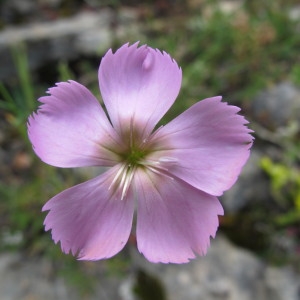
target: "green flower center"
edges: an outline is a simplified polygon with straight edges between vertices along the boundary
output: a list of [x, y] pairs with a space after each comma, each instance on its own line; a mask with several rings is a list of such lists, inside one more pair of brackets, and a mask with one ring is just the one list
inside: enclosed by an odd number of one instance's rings
[[144, 159], [146, 155], [145, 151], [137, 149], [129, 149], [131, 150], [124, 158], [124, 163], [125, 161], [128, 165], [129, 166], [135, 166], [140, 165], [143, 160]]
[[168, 174], [168, 168], [177, 163], [177, 159], [171, 157], [163, 156], [155, 159], [151, 158], [151, 154], [156, 148], [156, 144], [152, 141], [153, 135], [145, 139], [138, 130], [134, 130], [131, 121], [129, 131], [124, 131], [122, 134], [123, 141], [126, 141], [123, 149], [118, 153], [120, 159], [119, 164], [119, 168], [109, 188], [116, 192], [120, 193], [120, 199], [123, 200], [126, 196], [129, 188], [137, 170], [141, 168], [145, 173], [150, 171], [155, 174], [173, 179], [171, 175]]

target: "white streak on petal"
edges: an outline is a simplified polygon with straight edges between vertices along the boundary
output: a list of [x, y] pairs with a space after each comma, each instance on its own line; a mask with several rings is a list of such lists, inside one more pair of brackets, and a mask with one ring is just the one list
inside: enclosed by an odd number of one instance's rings
[[60, 242], [63, 252], [68, 253], [77, 254], [79, 259], [86, 260], [97, 260], [111, 257], [123, 249], [128, 239], [131, 229], [134, 207], [133, 194], [128, 190], [126, 199], [120, 201], [119, 193], [112, 193], [108, 188], [111, 181], [116, 171], [115, 167], [101, 175], [91, 180], [68, 189], [57, 195], [47, 202], [43, 209], [44, 211], [49, 210], [48, 214], [45, 219], [45, 230], [51, 230], [53, 239], [55, 243]]

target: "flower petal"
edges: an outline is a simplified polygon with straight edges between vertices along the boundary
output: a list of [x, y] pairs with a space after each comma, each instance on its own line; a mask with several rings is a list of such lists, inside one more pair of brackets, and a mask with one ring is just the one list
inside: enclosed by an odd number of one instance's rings
[[249, 133], [252, 132], [244, 125], [248, 123], [243, 117], [237, 114], [240, 108], [221, 102], [221, 97], [215, 97], [200, 101], [155, 133], [152, 142], [155, 143], [156, 151], [148, 158], [156, 161], [163, 157], [171, 157], [176, 163], [170, 164], [168, 171], [172, 174], [178, 177], [197, 188], [212, 195], [218, 196], [231, 187], [236, 181], [241, 169], [248, 159], [253, 138]]
[[179, 179], [172, 179], [166, 176], [161, 176], [148, 170], [141, 170], [136, 173], [134, 181], [138, 197], [137, 228], [137, 241], [139, 251], [144, 254], [147, 259], [152, 262], [175, 263], [184, 263], [195, 257], [195, 253], [202, 255], [205, 254], [210, 243], [210, 236], [214, 237], [218, 226], [218, 215], [223, 214], [223, 209], [216, 197], [207, 194], [198, 190]]
[[49, 210], [45, 220], [45, 230], [52, 230], [52, 237], [56, 244], [60, 241], [63, 252], [68, 253], [71, 251], [73, 255], [78, 254], [78, 258], [82, 260], [97, 260], [111, 257], [123, 249], [128, 239], [131, 230], [134, 207], [133, 197], [128, 197], [122, 200], [110, 191], [109, 187], [116, 170], [113, 168], [107, 172], [91, 180], [68, 189], [55, 196], [45, 204], [42, 211]]
[[145, 136], [151, 132], [157, 123], [175, 101], [180, 89], [182, 77], [182, 73], [176, 62], [166, 53], [155, 50], [145, 45], [138, 48], [138, 43], [130, 46], [127, 44], [124, 45], [114, 53], [110, 50], [106, 53], [101, 62], [99, 70], [99, 83], [101, 93], [113, 126], [120, 132], [127, 130], [130, 125], [134, 128], [140, 128], [142, 136]]
[[29, 117], [28, 126], [28, 132], [30, 140], [37, 155], [45, 162], [51, 165], [61, 167], [72, 167], [97, 165], [108, 166], [114, 165], [117, 159], [116, 155], [107, 148], [111, 148], [118, 143], [118, 139], [103, 110], [96, 98], [92, 95], [90, 91], [80, 84], [73, 81], [59, 83], [54, 87], [48, 90], [50, 95], [40, 98], [39, 101], [43, 103], [35, 114]]

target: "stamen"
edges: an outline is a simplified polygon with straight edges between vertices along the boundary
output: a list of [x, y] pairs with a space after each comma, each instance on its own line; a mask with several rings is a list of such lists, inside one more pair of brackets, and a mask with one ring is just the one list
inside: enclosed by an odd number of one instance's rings
[[161, 157], [160, 159], [159, 157], [159, 162], [166, 163], [171, 163], [171, 164], [179, 162], [178, 161], [178, 160], [177, 158], [169, 157]]
[[117, 181], [123, 172], [124, 170], [127, 166], [126, 164], [123, 164], [118, 171], [109, 187], [108, 189], [109, 191], [112, 187]]
[[140, 161], [140, 164], [144, 166], [149, 170], [153, 172], [162, 176], [164, 176], [172, 180], [174, 180], [174, 178], [172, 176], [168, 175], [169, 171], [168, 166], [170, 166], [176, 164], [178, 161], [178, 159], [173, 157], [163, 156], [164, 157], [161, 157], [157, 160], [144, 160]]
[[125, 185], [128, 169], [128, 165], [126, 165], [126, 167], [124, 171], [123, 172], [121, 180], [118, 186], [119, 188], [123, 190], [124, 188], [124, 183]]
[[157, 161], [151, 160], [144, 160], [140, 161], [140, 164], [147, 166], [150, 166], [167, 171], [168, 171], [168, 168], [166, 167], [176, 164], [178, 161], [178, 159], [173, 157], [169, 157], [165, 156], [167, 157], [160, 157]]
[[122, 191], [121, 200], [123, 200], [127, 193], [129, 187], [134, 175], [134, 171], [136, 170], [132, 169], [131, 168], [129, 165], [128, 168], [126, 171], [126, 177], [123, 187]]
[[123, 200], [126, 196], [128, 190], [133, 178], [134, 174], [136, 168], [131, 166], [131, 164], [123, 164], [118, 171], [108, 189], [110, 190], [110, 189], [114, 187], [114, 192], [120, 191], [121, 189], [121, 200]]
[[166, 171], [168, 171], [168, 169], [160, 165], [162, 164], [158, 161], [150, 161], [144, 160], [140, 162], [142, 166], [143, 164], [144, 166], [153, 168], [160, 169]]
[[[175, 180], [170, 174], [169, 170], [174, 164], [178, 163], [178, 159], [173, 157], [166, 156], [162, 156], [158, 158], [154, 159], [147, 159], [147, 152], [153, 147], [147, 143], [152, 140], [154, 135], [163, 127], [161, 127], [149, 137], [140, 140], [141, 136], [136, 137], [134, 132], [133, 125], [134, 120], [133, 117], [130, 119], [129, 132], [129, 137], [127, 133], [127, 143], [127, 148], [120, 158], [124, 159], [110, 185], [108, 190], [113, 189], [113, 193], [118, 193], [118, 197], [121, 197], [121, 200], [124, 200], [126, 196], [134, 177], [135, 172], [137, 168], [145, 169], [144, 171], [148, 170], [154, 173], [172, 180]], [[138, 141], [140, 144], [136, 145]]]
[[174, 180], [174, 178], [170, 176], [165, 173], [164, 173], [159, 170], [155, 168], [150, 166], [146, 166], [147, 168], [153, 172], [162, 176], [164, 176], [172, 180]]
[[153, 165], [156, 166], [154, 165], [159, 165], [160, 164], [159, 161], [153, 161], [145, 160], [141, 160], [140, 163], [142, 165], [148, 166], [149, 164], [149, 166]]

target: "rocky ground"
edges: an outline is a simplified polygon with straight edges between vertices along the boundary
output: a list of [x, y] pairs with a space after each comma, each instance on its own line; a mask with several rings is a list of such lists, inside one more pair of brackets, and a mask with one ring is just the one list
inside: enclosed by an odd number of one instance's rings
[[[233, 245], [228, 239], [219, 233], [211, 246], [206, 257], [202, 257], [184, 265], [157, 265], [149, 263], [138, 254], [135, 247], [129, 248], [131, 267], [120, 276], [112, 275], [102, 272], [104, 263], [100, 262], [92, 263], [97, 284], [94, 292], [90, 295], [84, 297], [78, 293], [78, 282], [75, 286], [65, 281], [64, 276], [58, 276], [54, 269], [53, 262], [44, 257], [27, 257], [20, 253], [1, 253], [0, 258], [0, 300], [82, 299], [104, 299], [136, 300], [134, 290], [141, 284], [146, 293], [146, 297], [137, 299], [203, 300], [250, 300], [254, 299], [267, 300], [300, 300], [300, 275], [293, 264], [285, 264], [279, 268], [267, 263], [250, 252]], [[267, 180], [259, 166], [259, 161], [263, 155], [273, 153], [272, 146], [265, 148], [255, 145], [250, 159], [244, 169], [237, 184], [221, 198], [227, 215], [236, 213], [246, 208], [255, 201], [257, 205], [262, 205], [271, 197], [265, 187]], [[279, 122], [278, 126], [284, 128], [287, 119], [299, 122], [299, 114], [294, 114], [300, 107], [300, 90], [287, 81], [259, 94], [250, 108], [258, 119], [262, 114], [257, 112], [264, 111], [264, 115], [270, 116], [274, 121]], [[285, 242], [277, 241], [283, 244], [284, 251], [295, 251], [296, 246], [286, 235]], [[289, 104], [285, 109], [274, 109], [275, 105], [281, 106], [283, 100]], [[256, 243], [257, 235], [247, 237], [250, 245]], [[269, 99], [271, 96], [273, 100], [268, 107], [268, 101], [263, 102], [262, 99]], [[153, 291], [159, 289], [158, 295], [150, 296]], [[149, 294], [146, 287], [150, 281]], [[276, 118], [271, 116], [276, 113]], [[269, 139], [273, 137], [268, 135]]]
[[[133, 291], [138, 284], [144, 288], [143, 294], [148, 294], [144, 299], [199, 300], [251, 300], [255, 299], [266, 300], [300, 300], [300, 275], [294, 272], [291, 265], [279, 268], [268, 265], [248, 251], [235, 247], [222, 235], [218, 235], [212, 243], [211, 247], [206, 257], [196, 259], [188, 264], [176, 265], [150, 264], [138, 254], [135, 248], [130, 249], [131, 254], [132, 268], [125, 276], [114, 276], [108, 275], [104, 276], [98, 273], [97, 284], [94, 295], [84, 297], [76, 292], [76, 289], [65, 282], [63, 277], [54, 277], [51, 263], [46, 258], [26, 258], [20, 254], [5, 253], [0, 256], [0, 282], [1, 300], [45, 300], [70, 299], [133, 300], [137, 299]], [[100, 270], [102, 263], [98, 261], [98, 265]]]
[[[246, 300], [250, 299], [269, 300], [300, 300], [300, 275], [294, 265], [290, 263], [276, 267], [256, 255], [233, 244], [220, 232], [210, 248], [206, 257], [202, 257], [184, 265], [157, 265], [149, 263], [137, 253], [135, 247], [128, 247], [128, 253], [133, 265], [121, 276], [109, 275], [102, 270], [106, 268], [103, 262], [92, 263], [97, 283], [94, 294], [83, 296], [79, 294], [77, 288], [66, 282], [64, 276], [56, 274], [56, 268], [51, 260], [41, 256], [28, 256], [18, 252], [5, 252], [0, 254], [0, 300], [85, 299], [89, 300], [98, 299], [132, 300], [137, 299], [134, 290], [141, 295], [140, 299], [162, 300], [166, 299], [173, 300], [181, 299], [192, 300]], [[60, 59], [70, 60], [82, 55], [97, 56], [111, 47], [116, 37], [120, 40], [133, 36], [138, 39], [143, 37], [143, 29], [138, 22], [140, 15], [131, 9], [119, 10], [118, 15], [111, 8], [96, 11], [85, 11], [64, 19], [55, 21], [38, 19], [30, 25], [15, 26], [6, 26], [0, 33], [0, 80], [14, 76], [13, 62], [10, 53], [12, 44], [23, 42], [29, 47], [29, 64], [32, 71], [47, 63]], [[254, 203], [261, 205], [270, 199], [270, 192], [266, 189], [267, 179], [258, 164], [264, 155], [276, 157], [278, 153], [277, 143], [288, 134], [292, 124], [300, 124], [300, 89], [290, 82], [284, 81], [263, 91], [245, 108], [250, 116], [251, 126], [256, 132], [259, 142], [254, 145], [252, 155], [236, 185], [222, 197], [227, 216], [245, 210]], [[296, 253], [297, 245], [285, 235], [282, 251]], [[4, 142], [7, 132], [0, 119], [0, 127], [5, 129], [0, 131], [0, 145]], [[0, 157], [4, 162], [9, 154], [8, 150], [0, 149]], [[32, 1], [24, 1], [23, 10], [30, 12]], [[248, 235], [248, 244], [255, 244], [257, 236]], [[16, 142], [15, 148], [20, 149], [20, 145]], [[54, 6], [60, 1], [52, 1]], [[9, 169], [1, 174], [9, 174]], [[11, 1], [11, 5], [17, 1]]]

